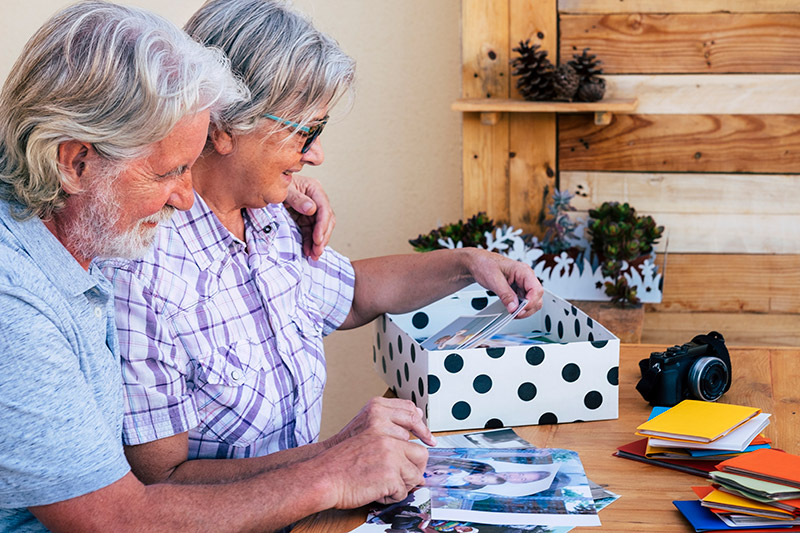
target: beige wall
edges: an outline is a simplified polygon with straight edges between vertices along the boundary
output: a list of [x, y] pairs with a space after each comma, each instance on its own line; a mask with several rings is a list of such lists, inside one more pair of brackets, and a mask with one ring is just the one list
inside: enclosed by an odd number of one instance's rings
[[[337, 116], [321, 138], [326, 151], [325, 165], [305, 172], [323, 181], [336, 210], [338, 223], [332, 243], [336, 249], [354, 259], [410, 251], [407, 240], [441, 223], [454, 221], [461, 216], [460, 150], [460, 116], [448, 108], [460, 91], [460, 3], [453, 0], [297, 0], [296, 6], [312, 16], [318, 27], [334, 36], [358, 64], [357, 94], [349, 113]], [[371, 368], [371, 325], [359, 330], [335, 333], [326, 340], [329, 370], [323, 425], [323, 437], [331, 434], [346, 423], [371, 395], [381, 394], [386, 388]], [[52, 13], [69, 2], [54, 0], [3, 0], [0, 9], [0, 75], [4, 79], [28, 37]], [[181, 25], [202, 2], [198, 0], [138, 0], [126, 2], [150, 8]]]

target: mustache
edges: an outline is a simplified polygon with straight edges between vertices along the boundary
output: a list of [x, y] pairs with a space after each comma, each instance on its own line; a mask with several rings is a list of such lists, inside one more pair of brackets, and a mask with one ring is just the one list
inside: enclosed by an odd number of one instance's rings
[[139, 221], [143, 223], [159, 224], [168, 220], [169, 220], [176, 210], [173, 206], [164, 206], [161, 210]]

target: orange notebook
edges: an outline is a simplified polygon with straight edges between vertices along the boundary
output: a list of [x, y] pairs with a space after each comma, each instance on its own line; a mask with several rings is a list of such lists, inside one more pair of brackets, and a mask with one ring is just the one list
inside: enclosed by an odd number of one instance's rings
[[800, 456], [774, 449], [759, 449], [722, 462], [717, 465], [718, 470], [793, 487], [800, 488]]

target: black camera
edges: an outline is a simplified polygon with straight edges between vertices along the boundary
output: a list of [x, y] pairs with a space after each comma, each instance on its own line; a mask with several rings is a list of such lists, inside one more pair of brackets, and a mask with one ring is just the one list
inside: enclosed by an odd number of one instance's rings
[[654, 406], [673, 406], [688, 398], [709, 401], [715, 401], [730, 388], [732, 375], [730, 357], [722, 335], [715, 330], [705, 335], [698, 335], [686, 344], [673, 346], [662, 352], [653, 352], [648, 359], [644, 359], [639, 362], [641, 378], [636, 387], [644, 399]]

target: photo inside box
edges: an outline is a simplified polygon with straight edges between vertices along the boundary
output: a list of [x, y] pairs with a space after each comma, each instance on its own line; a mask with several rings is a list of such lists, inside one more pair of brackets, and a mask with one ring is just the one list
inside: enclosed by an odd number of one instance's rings
[[462, 429], [565, 422], [613, 418], [617, 417], [619, 341], [613, 334], [567, 302], [545, 291], [543, 308], [531, 317], [512, 321], [501, 332], [505, 334], [527, 334], [534, 332], [549, 339], [545, 344], [453, 350], [424, 350], [418, 343], [451, 323], [456, 317], [477, 314], [497, 298], [492, 293], [471, 286], [415, 312], [379, 318], [372, 350], [376, 370], [399, 397], [410, 399], [425, 411], [431, 428], [435, 430]]
[[[617, 338], [600, 324], [595, 322], [577, 308], [549, 292], [545, 291], [542, 310], [527, 318], [512, 320], [499, 333], [526, 335], [530, 333], [540, 333], [553, 343], [613, 340]], [[492, 293], [473, 285], [416, 311], [400, 315], [390, 315], [390, 319], [419, 343], [443, 329], [457, 317], [478, 314], [498, 298]]]

